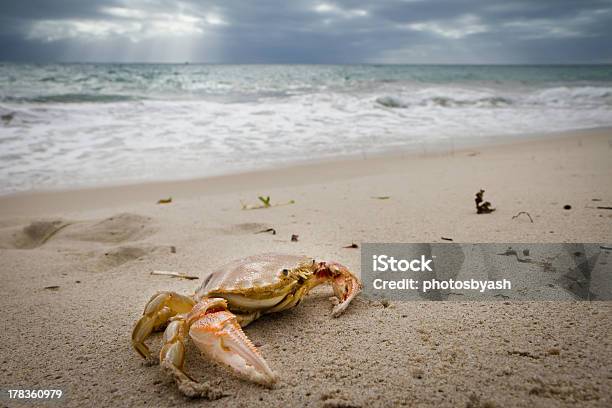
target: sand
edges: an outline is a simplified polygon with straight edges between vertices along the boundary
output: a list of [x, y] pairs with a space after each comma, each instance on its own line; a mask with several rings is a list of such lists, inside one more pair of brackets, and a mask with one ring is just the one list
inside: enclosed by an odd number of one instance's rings
[[[256, 321], [245, 330], [282, 380], [271, 390], [238, 379], [223, 368], [202, 358], [192, 345], [188, 348], [187, 371], [201, 381], [208, 381], [226, 395], [222, 399], [191, 401], [182, 396], [156, 366], [146, 365], [130, 346], [130, 331], [152, 293], [160, 289], [191, 293], [199, 282], [149, 274], [153, 270], [179, 271], [204, 277], [213, 269], [235, 258], [265, 252], [293, 253], [340, 261], [359, 273], [359, 249], [342, 248], [354, 242], [443, 242], [441, 236], [460, 242], [612, 242], [612, 211], [594, 208], [612, 203], [612, 129], [604, 129], [460, 151], [396, 155], [319, 163], [208, 179], [70, 191], [22, 194], [0, 198], [0, 308], [4, 313], [0, 352], [2, 388], [62, 388], [67, 396], [57, 406], [330, 406], [464, 406], [468, 407], [521, 406], [608, 406], [612, 405], [612, 302], [393, 302], [383, 305], [360, 295], [340, 318], [331, 318], [330, 288], [318, 288], [295, 309]], [[269, 195], [274, 204], [295, 200], [295, 204], [259, 210], [241, 210], [241, 202], [255, 204], [259, 195]], [[473, 195], [481, 187], [497, 211], [479, 216], [474, 211]], [[528, 211], [535, 221], [511, 217], [520, 211]], [[160, 335], [155, 335], [148, 344], [157, 352]], [[171, 204], [157, 204], [159, 198], [173, 197]], [[276, 235], [255, 232], [274, 227]], [[15, 406], [14, 401], [0, 400], [0, 405]], [[299, 242], [290, 242], [291, 234], [299, 235]]]

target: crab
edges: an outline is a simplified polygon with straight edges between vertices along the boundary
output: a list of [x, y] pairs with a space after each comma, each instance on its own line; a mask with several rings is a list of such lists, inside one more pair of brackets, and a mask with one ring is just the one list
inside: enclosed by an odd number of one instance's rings
[[339, 316], [362, 288], [360, 280], [344, 266], [336, 262], [319, 262], [307, 257], [275, 254], [262, 254], [234, 261], [211, 273], [193, 295], [187, 296], [172, 292], [159, 292], [152, 296], [132, 332], [132, 345], [143, 358], [151, 359], [151, 352], [144, 342], [151, 333], [165, 328], [159, 358], [160, 365], [171, 374], [182, 392], [189, 396], [198, 396], [207, 391], [184, 371], [185, 345], [188, 335], [202, 353], [217, 362], [230, 367], [238, 375], [248, 380], [268, 386], [274, 384], [278, 377], [241, 329], [263, 315], [284, 311], [299, 304], [303, 297], [314, 287], [327, 282], [333, 287], [335, 305], [331, 313], [333, 317]]

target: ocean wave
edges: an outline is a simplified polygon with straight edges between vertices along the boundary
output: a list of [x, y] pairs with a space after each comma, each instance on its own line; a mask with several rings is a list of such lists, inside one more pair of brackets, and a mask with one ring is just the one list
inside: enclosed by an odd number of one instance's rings
[[404, 102], [399, 98], [391, 96], [381, 96], [383, 97], [378, 97], [376, 100], [377, 103], [383, 106], [391, 108], [404, 108], [408, 107], [408, 104]]
[[[612, 125], [612, 108], [602, 104], [593, 108], [577, 106], [569, 108], [527, 104], [520, 89], [513, 95], [512, 104], [502, 108], [496, 107], [482, 108], [475, 104], [493, 105], [501, 103], [493, 98], [511, 95], [480, 92], [441, 92], [405, 92], [399, 95], [377, 96], [371, 93], [325, 92], [231, 104], [203, 99], [168, 100], [150, 99], [139, 103], [71, 104], [0, 104], [0, 116], [6, 115], [0, 123], [0, 144], [5, 154], [16, 154], [3, 161], [0, 170], [0, 193], [53, 186], [64, 186], [67, 182], [84, 185], [112, 182], [127, 182], [173, 178], [187, 178], [247, 170], [294, 160], [349, 155], [399, 149], [446, 148], [450, 143], [474, 143], [481, 137], [499, 137]], [[443, 99], [455, 95], [452, 102]]]
[[5, 127], [22, 125], [24, 124], [35, 123], [38, 119], [37, 115], [31, 112], [27, 109], [18, 109], [11, 107], [0, 105], [0, 125]]
[[56, 94], [29, 96], [5, 96], [0, 99], [4, 102], [13, 103], [37, 103], [41, 104], [50, 103], [106, 103], [131, 101], [145, 99], [141, 97], [133, 95], [109, 94], [81, 93], [63, 93], [61, 94]]
[[474, 99], [461, 99], [445, 96], [437, 96], [422, 98], [413, 98], [413, 100], [404, 100], [398, 97], [390, 96], [383, 96], [376, 99], [377, 104], [390, 108], [408, 108], [412, 106], [429, 106], [449, 108], [458, 107], [479, 107], [484, 108], [505, 107], [513, 104], [513, 100], [509, 98], [497, 96], [489, 97], [485, 97]]
[[605, 87], [584, 86], [580, 87], [554, 87], [541, 90], [527, 96], [526, 101], [532, 104], [556, 107], [568, 107], [578, 105], [583, 107], [597, 105], [612, 105], [612, 87]]
[[375, 98], [375, 103], [390, 108], [429, 107], [456, 108], [467, 108], [471, 107], [488, 108], [508, 107], [514, 105], [519, 106], [558, 108], [612, 106], [612, 87], [580, 86], [574, 87], [553, 87], [535, 90], [521, 90], [505, 89], [494, 91], [463, 88], [442, 88], [434, 87], [419, 89], [415, 91], [402, 91], [395, 95], [386, 95]]

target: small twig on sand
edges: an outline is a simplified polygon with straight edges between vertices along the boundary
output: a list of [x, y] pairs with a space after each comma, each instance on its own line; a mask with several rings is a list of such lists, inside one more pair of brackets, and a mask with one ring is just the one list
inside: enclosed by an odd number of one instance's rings
[[269, 232], [273, 234], [271, 235], [276, 235], [276, 230], [273, 228], [269, 228], [256, 232], [255, 234], [267, 233]]
[[171, 271], [154, 270], [149, 274], [154, 275], [159, 275], [175, 277], [191, 280], [199, 279], [199, 277], [197, 276], [187, 275], [183, 273]]
[[534, 222], [532, 218], [528, 212], [524, 211], [520, 211], [520, 212], [513, 216], [512, 219], [516, 219], [517, 218], [521, 215], [523, 215], [523, 214], [527, 216], [531, 222], [531, 223], [535, 223]]
[[612, 210], [612, 207], [610, 206], [598, 206], [595, 208], [599, 209]]

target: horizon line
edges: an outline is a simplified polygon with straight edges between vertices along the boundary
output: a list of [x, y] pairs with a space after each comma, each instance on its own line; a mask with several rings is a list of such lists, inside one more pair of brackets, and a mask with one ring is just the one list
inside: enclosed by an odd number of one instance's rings
[[0, 60], [0, 64], [83, 64], [116, 65], [309, 65], [332, 66], [353, 66], [357, 65], [376, 66], [483, 66], [603, 66], [612, 65], [612, 62], [561, 62], [557, 63], [553, 62], [549, 63], [539, 62], [531, 63], [507, 62], [488, 63], [444, 62], [435, 63], [419, 62], [331, 62], [203, 62], [181, 61], [172, 62], [152, 61], [131, 61], [127, 62], [117, 61], [57, 61], [49, 60], [45, 61], [27, 60]]

